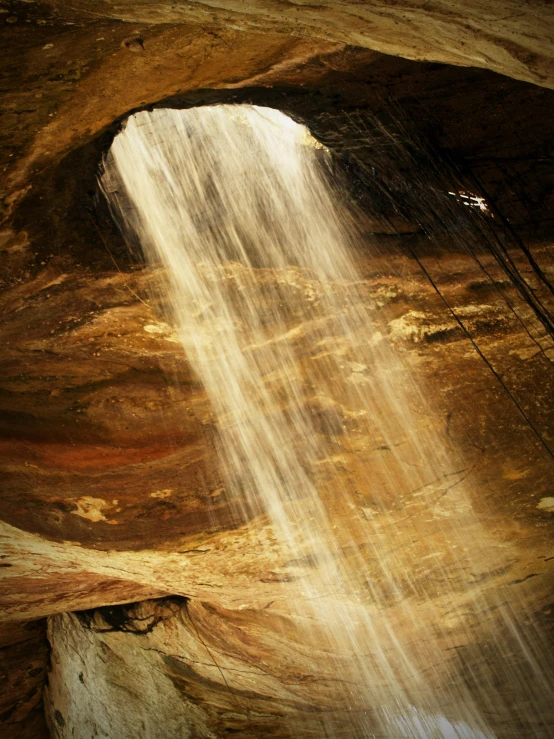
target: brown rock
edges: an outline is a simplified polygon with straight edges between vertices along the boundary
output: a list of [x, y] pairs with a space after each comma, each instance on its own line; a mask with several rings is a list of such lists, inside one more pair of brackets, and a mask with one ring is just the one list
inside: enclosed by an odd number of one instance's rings
[[[351, 416], [320, 397], [307, 401], [315, 426], [323, 430], [339, 419], [357, 444], [322, 463], [318, 480], [338, 528], [345, 566], [355, 568], [349, 537], [358, 545], [383, 535], [391, 547], [383, 554], [396, 565], [392, 580], [367, 547], [368, 579], [357, 582], [361, 599], [383, 631], [389, 618], [419, 664], [433, 672], [437, 696], [451, 683], [479, 702], [492, 684], [490, 705], [480, 704], [498, 737], [545, 736], [554, 719], [538, 675], [548, 675], [552, 633], [552, 406], [554, 350], [548, 322], [552, 300], [552, 94], [551, 4], [512, 2], [360, 3], [291, 4], [249, 3], [96, 3], [82, 2], [16, 3], [1, 24], [4, 122], [0, 137], [5, 221], [2, 232], [0, 401], [2, 634], [2, 732], [8, 736], [45, 736], [41, 699], [47, 652], [42, 618], [49, 615], [53, 654], [47, 713], [52, 736], [65, 736], [106, 720], [112, 736], [141, 736], [144, 724], [170, 735], [155, 719], [163, 710], [174, 729], [203, 737], [227, 729], [243, 736], [282, 735], [285, 716], [294, 736], [321, 730], [314, 712], [330, 707], [337, 735], [348, 726], [342, 706], [334, 702], [319, 633], [300, 628], [303, 615], [291, 611], [316, 560], [286, 555], [262, 518], [249, 530], [224, 487], [216, 460], [212, 410], [160, 309], [159, 276], [130, 254], [96, 193], [96, 170], [121, 120], [133, 110], [159, 104], [180, 105], [249, 101], [281, 108], [308, 126], [336, 155], [339, 189], [366, 234], [358, 247], [363, 288], [377, 321], [359, 340], [391, 342], [432, 397], [431, 409], [418, 405], [421, 433], [431, 426], [453, 460], [439, 478], [426, 471], [424, 491], [388, 478], [386, 457], [393, 451], [402, 466], [417, 464], [417, 450], [397, 428], [392, 450], [380, 437], [378, 426], [362, 439]], [[461, 216], [461, 194], [482, 195], [492, 210], [479, 228]], [[341, 470], [341, 483], [357, 503], [346, 511], [329, 482], [328, 464]], [[455, 521], [472, 563], [453, 550], [442, 525]], [[441, 632], [435, 661], [425, 663], [430, 627]], [[407, 618], [406, 603], [419, 616], [417, 629]], [[354, 380], [364, 382], [364, 369], [353, 367]], [[525, 661], [515, 633], [528, 645]], [[455, 594], [447, 609], [444, 588]]]

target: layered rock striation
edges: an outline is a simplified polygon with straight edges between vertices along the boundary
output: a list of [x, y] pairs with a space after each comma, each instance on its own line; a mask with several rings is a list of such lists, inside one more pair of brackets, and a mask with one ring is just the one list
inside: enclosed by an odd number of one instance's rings
[[[495, 684], [504, 700], [481, 704], [497, 737], [546, 736], [553, 721], [541, 676], [552, 639], [552, 360], [552, 262], [551, 57], [548, 4], [387, 3], [275, 6], [268, 3], [168, 6], [157, 3], [43, 3], [3, 3], [4, 124], [0, 140], [3, 172], [1, 417], [2, 479], [2, 672], [6, 677], [0, 721], [7, 737], [47, 735], [41, 700], [48, 655], [45, 616], [52, 650], [46, 709], [51, 735], [163, 736], [168, 727], [184, 736], [281, 735], [283, 716], [309, 733], [309, 712], [328, 704], [318, 681], [324, 673], [317, 643], [302, 644], [286, 604], [297, 596], [310, 561], [284, 561], [264, 519], [249, 528], [228, 500], [217, 462], [213, 412], [161, 310], [158, 274], [123, 242], [96, 188], [98, 166], [122, 120], [133, 110], [154, 105], [186, 106], [222, 102], [252, 102], [276, 107], [303, 122], [334, 152], [336, 188], [364, 235], [357, 257], [375, 323], [360, 340], [394, 345], [432, 403], [421, 410], [421, 428], [433, 427], [455, 460], [442, 479], [428, 478], [424, 508], [419, 490], [398, 488], [380, 479], [359, 480], [355, 458], [344, 459], [344, 483], [360, 482], [355, 517], [378, 531], [395, 530], [399, 577], [393, 589], [375, 564], [371, 592], [380, 592], [376, 619], [397, 618], [398, 631], [413, 645], [421, 635], [399, 617], [399, 601], [412, 598], [422, 617], [451, 629], [436, 661], [437, 685], [453, 679], [482, 701], [482, 684]], [[439, 536], [442, 520], [459, 520], [481, 567], [467, 572]], [[387, 454], [376, 434], [360, 443], [365, 462]], [[503, 606], [467, 615], [467, 592]], [[533, 659], [521, 660], [509, 622], [524, 635]], [[448, 610], [440, 599], [444, 583], [460, 594]], [[400, 429], [396, 442], [406, 465], [414, 459]], [[477, 213], [461, 196], [484, 198], [488, 211]], [[170, 722], [162, 730], [155, 718], [162, 704]], [[311, 409], [324, 426], [327, 408]], [[461, 479], [470, 497], [458, 495]]]

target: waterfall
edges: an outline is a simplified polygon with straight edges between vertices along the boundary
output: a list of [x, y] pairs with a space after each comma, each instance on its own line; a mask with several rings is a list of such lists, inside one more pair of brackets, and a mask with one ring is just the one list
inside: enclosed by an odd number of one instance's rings
[[[216, 420], [219, 461], [237, 520], [252, 528], [268, 527], [267, 545], [274, 555], [273, 577], [282, 582], [283, 600], [270, 607], [287, 611], [308, 643], [316, 644], [309, 698], [314, 708], [305, 725], [319, 722], [318, 737], [461, 737], [474, 739], [494, 736], [464, 681], [451, 679], [438, 657], [450, 645], [449, 607], [477, 613], [492, 606], [478, 591], [448, 580], [448, 563], [455, 560], [476, 573], [490, 536], [484, 532], [477, 548], [464, 531], [479, 530], [464, 483], [465, 461], [454, 460], [434, 427], [421, 390], [384, 336], [377, 317], [378, 297], [371, 294], [358, 265], [359, 240], [354, 219], [329, 185], [328, 152], [300, 125], [276, 110], [251, 106], [218, 105], [182, 110], [163, 109], [135, 114], [115, 138], [105, 164], [102, 186], [123, 229], [137, 236], [148, 264], [162, 269], [166, 319], [175, 329], [191, 366], [205, 387]], [[429, 538], [429, 562], [435, 562], [432, 578], [428, 562], [414, 563], [409, 545], [398, 546], [396, 532], [401, 525], [404, 543], [421, 537], [420, 524]], [[492, 679], [482, 688], [495, 708], [504, 700]]]

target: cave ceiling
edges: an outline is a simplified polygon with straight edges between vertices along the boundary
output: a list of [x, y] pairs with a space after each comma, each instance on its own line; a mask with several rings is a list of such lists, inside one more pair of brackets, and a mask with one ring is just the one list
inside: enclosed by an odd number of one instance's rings
[[[553, 5], [547, 1], [325, 2], [101, 2], [53, 0], [46, 2], [0, 2], [2, 109], [0, 164], [2, 168], [0, 442], [2, 457], [0, 596], [1, 733], [5, 737], [91, 736], [98, 726], [111, 739], [134, 736], [318, 736], [314, 715], [329, 703], [309, 686], [325, 665], [317, 634], [305, 635], [288, 604], [298, 598], [310, 561], [286, 562], [278, 548], [263, 545], [271, 533], [264, 519], [253, 528], [236, 516], [218, 466], [213, 409], [162, 314], [157, 276], [122, 238], [97, 187], [100, 163], [126, 117], [137, 110], [234, 102], [276, 107], [305, 125], [332, 152], [338, 193], [363, 235], [357, 261], [381, 331], [419, 378], [430, 405], [420, 409], [422, 428], [433, 427], [452, 460], [446, 494], [431, 474], [425, 483], [438, 493], [431, 512], [421, 506], [417, 491], [398, 484], [380, 508], [373, 498], [374, 481], [345, 470], [344, 485], [358, 475], [360, 512], [380, 532], [395, 527], [397, 567], [429, 595], [416, 603], [421, 620], [449, 626], [432, 669], [438, 695], [450, 681], [459, 681], [487, 715], [497, 738], [548, 737], [554, 718], [545, 687], [554, 633], [552, 582], [554, 423], [553, 157], [554, 119]], [[382, 606], [411, 646], [428, 637], [404, 619], [398, 601], [409, 597], [408, 577], [399, 576], [393, 593], [375, 569]], [[443, 544], [439, 522], [459, 518], [480, 566], [469, 574]], [[471, 630], [464, 628], [468, 594], [499, 606], [471, 615]], [[532, 660], [520, 660], [512, 622], [532, 647]], [[462, 193], [485, 198], [485, 215], [463, 208]], [[399, 460], [409, 466], [415, 453], [398, 429]], [[502, 704], [484, 701], [480, 687], [489, 683], [505, 696]], [[374, 437], [360, 446], [381, 472]], [[346, 722], [339, 706], [330, 718], [335, 737]], [[457, 595], [448, 605], [441, 600], [441, 577]], [[456, 482], [463, 479], [469, 497], [457, 496]], [[154, 717], [167, 714], [165, 729]], [[369, 326], [364, 342], [376, 339]]]

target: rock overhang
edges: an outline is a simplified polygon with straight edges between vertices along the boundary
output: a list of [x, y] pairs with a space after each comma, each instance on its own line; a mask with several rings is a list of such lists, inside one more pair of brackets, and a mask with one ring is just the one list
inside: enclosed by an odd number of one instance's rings
[[[419, 139], [434, 139], [432, 151], [469, 168], [497, 190], [492, 194], [500, 209], [535, 246], [550, 234], [544, 199], [551, 176], [545, 149], [552, 136], [543, 117], [552, 93], [485, 72], [406, 62], [333, 41], [323, 43], [264, 33], [222, 33], [220, 28], [158, 28], [150, 36], [118, 22], [108, 54], [90, 59], [89, 89], [66, 78], [55, 125], [49, 121], [38, 131], [22, 125], [24, 157], [13, 169], [16, 192], [10, 191], [7, 250], [14, 267], [5, 284], [7, 383], [4, 387], [4, 428], [14, 436], [6, 440], [10, 491], [5, 500], [4, 519], [30, 534], [7, 530], [13, 564], [7, 610], [20, 619], [161, 595], [160, 591], [226, 600], [227, 576], [207, 584], [214, 572], [229, 573], [226, 550], [242, 556], [241, 530], [232, 519], [214, 531], [201, 511], [215, 506], [225, 518], [218, 475], [203, 494], [178, 489], [176, 469], [184, 466], [205, 478], [205, 429], [211, 417], [193, 377], [166, 393], [166, 379], [175, 362], [175, 350], [162, 330], [152, 333], [146, 327], [160, 324], [144, 302], [149, 276], [134, 267], [125, 245], [95, 199], [96, 170], [122, 120], [135, 110], [154, 105], [181, 107], [222, 102], [253, 102], [274, 106], [304, 122], [339, 151], [353, 130], [344, 121], [361, 107], [371, 121], [410, 120]], [[445, 239], [431, 247], [408, 219], [403, 237], [397, 221], [389, 234], [373, 220], [367, 231], [381, 231], [379, 255], [364, 267], [390, 321], [391, 337], [413, 355], [440, 391], [446, 433], [475, 454], [488, 450], [475, 469], [475, 506], [490, 530], [500, 530], [519, 555], [507, 570], [492, 565], [474, 578], [490, 587], [515, 588], [533, 623], [550, 634], [547, 545], [552, 513], [540, 502], [549, 498], [548, 467], [513, 405], [461, 339], [459, 331], [423, 279], [406, 246], [439, 266], [439, 287], [492, 358], [542, 432], [551, 426], [548, 398], [551, 378], [548, 341], [538, 348], [512, 316], [494, 286], [499, 284], [517, 306], [517, 294], [491, 261], [484, 265], [495, 274], [492, 283], [476, 263]], [[226, 603], [232, 608], [252, 600], [261, 606], [288, 576], [261, 558], [238, 571], [242, 592]], [[207, 89], [180, 91], [182, 69], [204, 45], [222, 47]], [[130, 64], [131, 77], [122, 73], [129, 59], [141, 59], [148, 47], [161, 49], [176, 77], [153, 76]], [[207, 559], [192, 578], [174, 561], [162, 582], [156, 573], [175, 548], [183, 552], [183, 561]], [[230, 80], [230, 45], [239, 57], [247, 46], [260, 52]], [[37, 26], [44, 54], [49, 54], [53, 25]], [[161, 416], [171, 419], [163, 440], [150, 432]], [[39, 555], [48, 564], [38, 577], [28, 566]], [[367, 516], [382, 515], [369, 498], [361, 502]], [[117, 549], [124, 556], [100, 561], [95, 554]], [[531, 196], [523, 208], [514, 181]], [[468, 660], [476, 660], [477, 640], [466, 648]], [[113, 29], [103, 20], [94, 41]], [[45, 78], [40, 84], [49, 93], [56, 80]], [[133, 51], [131, 41], [144, 36], [143, 46]]]

